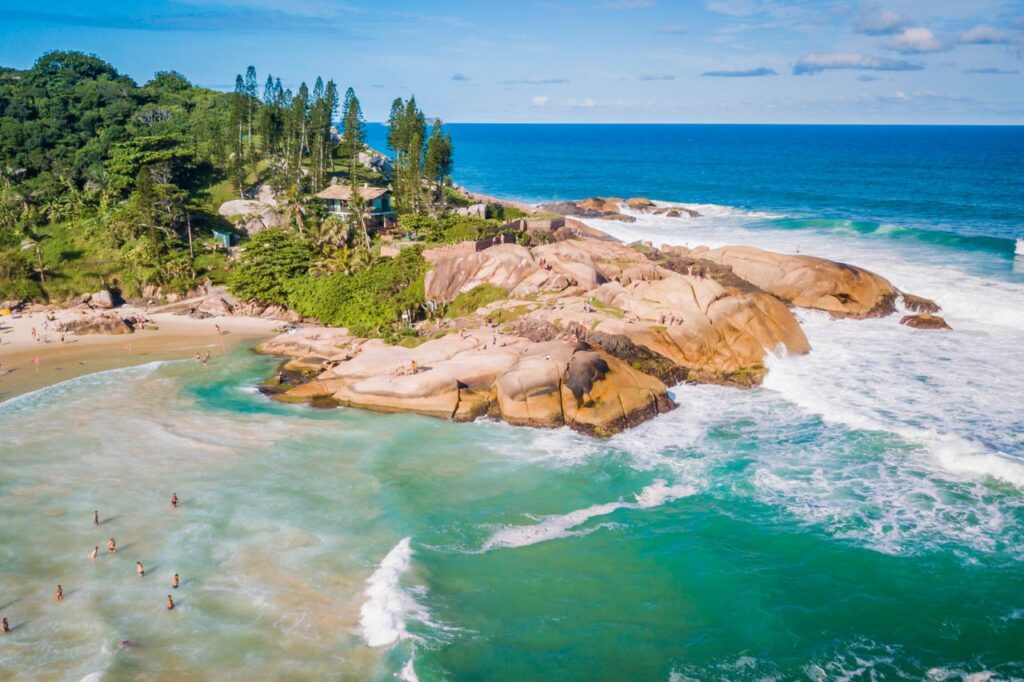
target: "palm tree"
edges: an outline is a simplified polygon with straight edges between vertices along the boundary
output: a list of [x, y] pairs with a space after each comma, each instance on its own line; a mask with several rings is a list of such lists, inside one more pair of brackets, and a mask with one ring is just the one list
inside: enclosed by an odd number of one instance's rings
[[36, 270], [39, 274], [41, 287], [45, 289], [45, 266], [42, 257], [40, 239], [29, 237], [22, 240], [20, 247], [22, 251], [31, 250], [35, 251], [37, 262]]

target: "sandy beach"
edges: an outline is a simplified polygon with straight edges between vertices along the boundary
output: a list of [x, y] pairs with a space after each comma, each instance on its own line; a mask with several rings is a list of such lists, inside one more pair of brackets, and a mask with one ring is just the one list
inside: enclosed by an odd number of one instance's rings
[[[79, 336], [67, 332], [62, 343], [60, 333], [54, 330], [55, 323], [46, 321], [48, 313], [41, 312], [0, 316], [0, 402], [20, 394], [85, 374], [161, 360], [186, 358], [209, 351], [214, 359], [241, 344], [252, 346], [273, 334], [272, 330], [283, 325], [280, 321], [246, 317], [215, 317], [201, 320], [166, 312], [153, 313], [139, 307], [123, 306], [116, 311], [124, 317], [140, 314], [153, 321], [156, 329], [138, 329], [132, 334]], [[53, 313], [58, 323], [77, 318], [80, 314], [71, 310], [58, 310]]]

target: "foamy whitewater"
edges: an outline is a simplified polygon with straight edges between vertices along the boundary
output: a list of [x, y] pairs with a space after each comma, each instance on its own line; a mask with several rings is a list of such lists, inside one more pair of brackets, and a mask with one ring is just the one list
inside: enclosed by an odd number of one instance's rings
[[[564, 180], [563, 196], [645, 194], [700, 210], [695, 220], [636, 215], [636, 223], [591, 222], [621, 239], [712, 246], [739, 244], [823, 256], [875, 270], [901, 289], [937, 300], [954, 331], [922, 331], [900, 326], [897, 315], [875, 320], [836, 320], [814, 311], [795, 311], [813, 347], [807, 357], [772, 356], [764, 386], [751, 390], [692, 384], [671, 388], [680, 408], [605, 441], [562, 430], [523, 429], [485, 420], [466, 425], [419, 417], [276, 404], [252, 389], [275, 370], [275, 360], [244, 353], [216, 359], [206, 371], [190, 362], [166, 362], [90, 375], [0, 403], [0, 610], [14, 630], [0, 641], [0, 679], [45, 679], [708, 680], [1024, 680], [1024, 259], [1014, 255], [1024, 218], [1018, 134], [1012, 131], [794, 128], [708, 130], [716, 127], [594, 126], [454, 127], [457, 163], [470, 186], [536, 200]], [[175, 572], [183, 577], [172, 612], [163, 606]], [[115, 536], [119, 553], [87, 556]], [[166, 502], [173, 490], [182, 502], [175, 511]], [[58, 582], [66, 599], [53, 603]]]

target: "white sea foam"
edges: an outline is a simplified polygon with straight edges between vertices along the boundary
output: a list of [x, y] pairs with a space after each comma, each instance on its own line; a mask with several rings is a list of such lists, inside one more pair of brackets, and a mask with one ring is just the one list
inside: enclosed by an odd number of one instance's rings
[[573, 530], [593, 518], [608, 515], [620, 509], [650, 509], [680, 498], [695, 494], [698, 490], [689, 484], [668, 485], [664, 479], [658, 479], [637, 493], [633, 502], [619, 501], [595, 505], [564, 514], [547, 516], [537, 523], [528, 525], [511, 525], [500, 528], [483, 544], [482, 551], [487, 551], [498, 548], [518, 548], [556, 539], [586, 534], [595, 529], [577, 531]]
[[98, 386], [116, 379], [119, 384], [127, 377], [140, 377], [148, 374], [171, 361], [152, 361], [144, 364], [95, 372], [76, 377], [21, 394], [0, 402], [0, 414], [19, 411], [33, 408], [42, 402], [64, 396], [84, 387]]
[[404, 682], [420, 682], [414, 666], [414, 657], [411, 657], [404, 665], [396, 676], [400, 680]]
[[409, 620], [429, 623], [429, 615], [426, 609], [417, 602], [411, 591], [404, 588], [401, 583], [402, 576], [410, 568], [413, 553], [410, 543], [412, 538], [406, 537], [390, 550], [367, 581], [367, 587], [364, 592], [367, 599], [361, 608], [360, 628], [363, 638], [370, 647], [390, 646], [403, 639], [420, 639], [406, 629]]
[[81, 678], [80, 682], [101, 682], [103, 676], [103, 672], [94, 672], [89, 674], [88, 674]]

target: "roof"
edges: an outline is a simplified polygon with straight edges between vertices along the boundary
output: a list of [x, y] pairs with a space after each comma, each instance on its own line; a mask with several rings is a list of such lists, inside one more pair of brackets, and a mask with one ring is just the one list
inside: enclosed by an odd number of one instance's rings
[[[347, 184], [335, 184], [329, 186], [315, 196], [321, 199], [349, 201], [351, 198], [351, 187]], [[363, 186], [358, 188], [360, 196], [366, 201], [371, 201], [389, 192], [388, 188], [372, 187]]]

